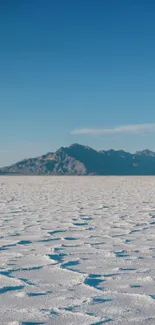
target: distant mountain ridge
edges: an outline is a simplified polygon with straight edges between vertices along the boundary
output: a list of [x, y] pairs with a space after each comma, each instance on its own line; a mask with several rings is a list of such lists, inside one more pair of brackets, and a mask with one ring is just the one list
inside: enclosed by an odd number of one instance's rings
[[90, 147], [78, 144], [74, 144], [68, 147], [62, 147], [55, 152], [50, 152], [46, 154], [39, 157], [33, 158], [25, 159], [10, 166], [0, 168], [0, 175], [155, 175], [155, 152], [146, 149], [142, 151], [138, 151], [134, 154], [129, 153], [122, 150], [102, 150], [98, 151]]

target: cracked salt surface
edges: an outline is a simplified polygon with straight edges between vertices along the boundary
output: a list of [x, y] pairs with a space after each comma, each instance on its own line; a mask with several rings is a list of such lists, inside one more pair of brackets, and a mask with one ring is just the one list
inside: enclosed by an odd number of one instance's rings
[[97, 325], [104, 324], [121, 325], [134, 324], [138, 325], [149, 324], [155, 324], [155, 206], [155, 177], [5, 177], [0, 177], [0, 325], [35, 325], [39, 324], [64, 325]]

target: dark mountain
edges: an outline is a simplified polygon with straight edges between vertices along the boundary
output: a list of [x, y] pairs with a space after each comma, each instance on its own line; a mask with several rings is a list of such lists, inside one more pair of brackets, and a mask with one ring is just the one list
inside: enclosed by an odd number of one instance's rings
[[25, 159], [17, 163], [10, 166], [6, 167], [0, 169], [0, 175], [155, 175], [155, 153], [147, 149], [142, 151], [137, 152], [134, 154], [129, 153], [122, 150], [106, 150], [97, 151], [87, 146], [76, 144], [74, 144], [69, 147], [63, 147], [58, 150], [54, 153], [50, 152], [42, 156], [34, 158]]

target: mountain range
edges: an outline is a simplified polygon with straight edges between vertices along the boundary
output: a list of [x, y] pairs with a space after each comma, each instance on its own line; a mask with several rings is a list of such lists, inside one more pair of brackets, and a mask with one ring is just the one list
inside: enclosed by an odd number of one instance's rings
[[78, 144], [74, 144], [68, 147], [62, 147], [55, 152], [50, 152], [44, 155], [34, 158], [25, 159], [10, 166], [0, 168], [0, 175], [155, 175], [155, 152], [146, 149], [142, 151], [138, 151], [134, 154], [129, 153], [122, 150], [102, 150], [98, 151], [90, 147]]

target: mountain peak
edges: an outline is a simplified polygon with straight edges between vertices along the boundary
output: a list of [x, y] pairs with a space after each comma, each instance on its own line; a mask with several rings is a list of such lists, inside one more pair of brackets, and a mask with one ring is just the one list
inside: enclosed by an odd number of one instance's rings
[[73, 149], [80, 148], [78, 149], [82, 148], [80, 149], [84, 148], [82, 149], [95, 150], [93, 149], [89, 146], [83, 145], [76, 143], [73, 144], [68, 147], [71, 148], [75, 148]]
[[136, 154], [136, 155], [140, 156], [144, 156], [155, 157], [155, 152], [152, 151], [148, 149], [145, 149], [141, 151], [137, 151]]

